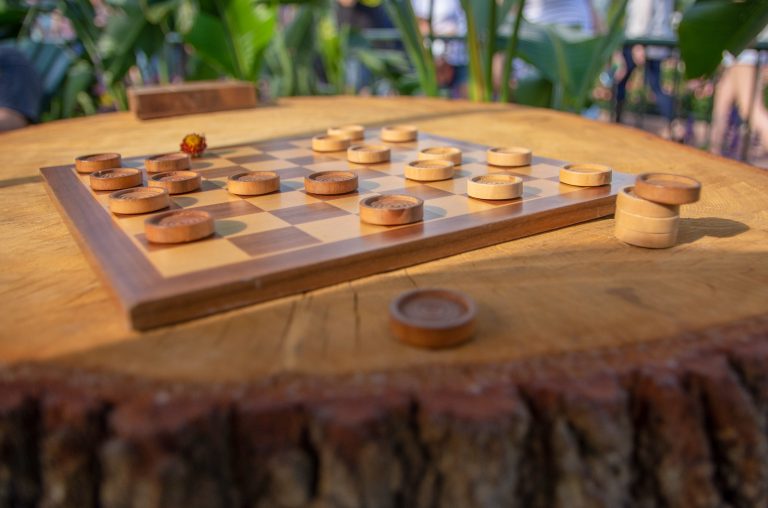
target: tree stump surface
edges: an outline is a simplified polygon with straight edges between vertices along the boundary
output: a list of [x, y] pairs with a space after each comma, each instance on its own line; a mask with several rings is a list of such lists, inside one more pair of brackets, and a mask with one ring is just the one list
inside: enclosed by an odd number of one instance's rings
[[[661, 140], [649, 134], [551, 111], [427, 99], [337, 98], [292, 98], [258, 109], [143, 122], [121, 113], [41, 125], [2, 135], [0, 155], [0, 258], [6, 266], [0, 277], [0, 507], [416, 506], [420, 507], [767, 506], [768, 500], [768, 219], [765, 201], [768, 173]], [[702, 201], [683, 208], [679, 245], [663, 252], [632, 248], [612, 238], [613, 220], [600, 220], [147, 333], [130, 332], [46, 195], [36, 169], [67, 162], [84, 153], [119, 150], [125, 157], [173, 150], [188, 131], [205, 131], [211, 146], [322, 132], [328, 125], [410, 123], [427, 132], [493, 145], [523, 145], [542, 155], [575, 162], [603, 163], [626, 172], [664, 171], [694, 176], [703, 182]], [[479, 305], [477, 339], [462, 347], [437, 352], [414, 349], [394, 341], [387, 330], [387, 302], [406, 289], [437, 286], [458, 289], [473, 296]]]

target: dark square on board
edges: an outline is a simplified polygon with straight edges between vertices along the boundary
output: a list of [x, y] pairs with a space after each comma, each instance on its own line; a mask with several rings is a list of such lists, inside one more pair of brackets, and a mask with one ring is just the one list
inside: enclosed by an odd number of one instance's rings
[[321, 243], [321, 241], [306, 233], [297, 228], [291, 227], [277, 229], [229, 238], [229, 240], [236, 246], [251, 256], [257, 256], [282, 251], [288, 249], [307, 246], [314, 244]]
[[311, 203], [313, 204], [303, 205], [275, 210], [270, 211], [270, 213], [293, 225], [331, 218], [344, 215], [348, 215], [349, 213], [337, 207], [324, 203]]

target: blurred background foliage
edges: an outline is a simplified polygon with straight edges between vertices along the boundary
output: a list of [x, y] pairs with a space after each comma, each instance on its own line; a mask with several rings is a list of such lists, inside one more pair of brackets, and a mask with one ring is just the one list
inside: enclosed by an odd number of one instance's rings
[[[105, 0], [106, 15], [95, 10], [91, 0], [0, 0], [0, 44], [14, 45], [27, 54], [41, 74], [46, 94], [44, 120], [64, 118], [106, 110], [127, 108], [126, 87], [132, 84], [165, 83], [182, 80], [233, 78], [258, 83], [262, 93], [271, 96], [356, 93], [349, 80], [350, 62], [358, 62], [372, 78], [372, 92], [437, 96], [446, 93], [439, 88], [430, 35], [422, 33], [410, 0], [382, 0], [398, 32], [397, 41], [383, 47], [374, 44], [359, 31], [337, 20], [335, 0]], [[525, 0], [460, 0], [467, 20], [466, 46], [469, 59], [468, 93], [473, 101], [510, 101], [580, 112], [589, 105], [600, 76], [623, 41], [623, 27], [627, 0], [608, 0], [603, 29], [592, 35], [564, 27], [528, 23], [521, 16]], [[749, 44], [768, 21], [768, 0], [681, 0], [688, 4], [679, 27], [679, 43], [688, 78], [713, 74], [725, 49], [737, 53]], [[56, 18], [65, 18], [73, 33], [55, 38], [38, 36], [44, 24]], [[524, 60], [534, 71], [516, 80], [513, 61]], [[501, 62], [501, 72], [494, 74], [494, 61]]]

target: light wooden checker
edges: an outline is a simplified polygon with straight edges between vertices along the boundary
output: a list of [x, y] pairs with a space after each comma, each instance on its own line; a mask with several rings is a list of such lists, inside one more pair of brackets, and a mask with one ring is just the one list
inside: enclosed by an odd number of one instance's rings
[[[185, 209], [209, 212], [216, 222], [212, 238], [181, 245], [155, 245], [146, 240], [143, 221], [157, 213], [118, 217], [108, 211], [108, 193], [90, 190], [87, 175], [79, 175], [71, 165], [41, 169], [53, 199], [90, 260], [117, 297], [134, 328], [146, 329], [414, 264], [542, 232], [613, 214], [617, 190], [633, 183], [635, 177], [615, 171], [612, 184], [588, 189], [561, 184], [558, 180], [560, 161], [534, 156], [531, 166], [501, 170], [486, 165], [487, 146], [450, 139], [421, 132], [417, 141], [391, 145], [391, 161], [374, 164], [357, 164], [346, 161], [346, 152], [317, 154], [311, 151], [311, 136], [278, 139], [264, 142], [211, 149], [202, 158], [193, 160], [191, 170], [200, 173], [203, 179], [200, 191], [170, 196], [170, 210]], [[361, 222], [358, 213], [360, 200], [380, 194], [409, 194], [424, 200], [424, 221], [400, 226], [379, 226]], [[463, 164], [456, 167], [454, 179], [431, 182], [407, 181], [403, 169], [422, 149], [448, 145], [462, 149]], [[494, 201], [468, 198], [467, 183], [472, 177], [501, 173], [522, 177], [524, 188], [522, 198]], [[309, 194], [304, 191], [304, 177], [317, 171], [354, 171], [360, 180], [356, 193], [326, 196]], [[226, 191], [228, 176], [246, 171], [273, 171], [280, 176], [280, 191], [260, 196], [239, 196]], [[142, 169], [144, 186], [147, 180], [143, 157], [123, 159], [123, 166]], [[379, 131], [368, 130], [364, 143], [380, 144]]]

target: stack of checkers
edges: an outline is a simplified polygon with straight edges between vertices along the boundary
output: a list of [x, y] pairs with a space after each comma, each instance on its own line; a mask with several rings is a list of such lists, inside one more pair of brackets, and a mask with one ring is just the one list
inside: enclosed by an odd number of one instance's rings
[[615, 217], [615, 236], [624, 243], [645, 248], [669, 248], [676, 244], [679, 226], [679, 206], [697, 201], [700, 195], [701, 184], [693, 178], [677, 175], [657, 173], [647, 173], [638, 176], [634, 187], [627, 187], [621, 190], [617, 197]]

